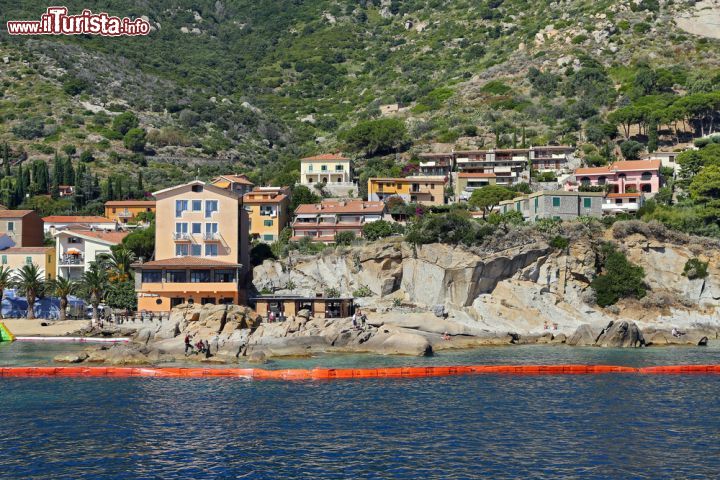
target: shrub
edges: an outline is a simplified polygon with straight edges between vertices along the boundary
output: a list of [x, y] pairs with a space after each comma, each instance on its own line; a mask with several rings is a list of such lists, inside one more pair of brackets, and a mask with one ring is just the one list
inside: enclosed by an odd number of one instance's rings
[[86, 149], [81, 153], [79, 158], [81, 162], [87, 163], [91, 162], [95, 160], [93, 153], [93, 151], [89, 149]]
[[374, 222], [366, 223], [363, 227], [362, 232], [363, 236], [366, 240], [373, 241], [391, 236], [394, 232], [391, 223], [385, 220], [379, 220]]
[[44, 132], [44, 123], [42, 119], [36, 117], [32, 118], [29, 118], [18, 124], [12, 127], [12, 133], [16, 136], [23, 139], [32, 139], [42, 137]]
[[634, 160], [639, 159], [639, 156], [643, 149], [643, 145], [641, 143], [631, 140], [627, 140], [620, 145], [621, 150], [623, 157], [627, 160]]
[[140, 152], [144, 151], [145, 146], [146, 142], [146, 135], [145, 130], [138, 128], [131, 128], [124, 136], [124, 147], [134, 152]]
[[72, 77], [74, 78], [66, 78], [63, 83], [63, 89], [68, 95], [75, 96], [81, 93], [88, 88], [89, 85], [87, 81]]
[[494, 95], [503, 95], [508, 94], [513, 89], [501, 81], [497, 80], [492, 80], [481, 87], [480, 91], [484, 93], [488, 93]]
[[601, 254], [604, 258], [602, 267], [603, 273], [595, 277], [591, 283], [591, 287], [595, 290], [597, 304], [603, 308], [614, 304], [619, 300], [626, 297], [643, 298], [647, 292], [644, 282], [645, 273], [643, 268], [632, 263], [626, 258], [625, 254], [618, 250], [610, 243], [602, 245]]
[[67, 144], [62, 147], [62, 151], [69, 156], [75, 155], [77, 151], [76, 146], [72, 144]]
[[358, 298], [369, 297], [373, 295], [372, 289], [371, 291], [368, 286], [362, 285], [361, 287], [353, 292], [353, 297]]
[[569, 246], [569, 242], [568, 238], [558, 235], [551, 240], [550, 245], [554, 248], [558, 249], [559, 250], [566, 250]]
[[337, 298], [341, 296], [340, 292], [337, 288], [331, 287], [325, 288], [324, 295], [327, 298]]
[[114, 130], [124, 136], [129, 130], [138, 127], [139, 123], [138, 119], [132, 112], [126, 111], [115, 117], [112, 123], [112, 126]]
[[701, 278], [706, 278], [708, 275], [708, 262], [703, 262], [697, 258], [693, 258], [688, 260], [685, 264], [683, 272], [684, 276], [691, 280]]
[[350, 245], [355, 241], [356, 237], [355, 233], [351, 231], [345, 231], [343, 232], [339, 232], [335, 234], [335, 244], [339, 246], [346, 246]]
[[370, 120], [361, 122], [354, 127], [343, 133], [340, 136], [350, 151], [363, 152], [368, 156], [381, 155], [392, 152], [406, 145], [407, 141], [407, 133], [405, 125], [403, 121], [399, 119], [390, 118], [388, 119]]

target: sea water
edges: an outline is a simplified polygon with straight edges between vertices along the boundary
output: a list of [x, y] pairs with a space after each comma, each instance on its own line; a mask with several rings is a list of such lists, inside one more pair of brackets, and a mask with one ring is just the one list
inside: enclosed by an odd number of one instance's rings
[[[228, 378], [172, 379], [148, 378], [110, 379], [46, 378], [0, 379], [0, 478], [124, 479], [187, 478], [617, 478], [718, 478], [720, 474], [720, 376], [704, 375], [609, 375], [539, 376], [492, 375], [409, 379], [367, 379], [293, 382], [255, 381]], [[327, 356], [270, 363], [267, 367], [366, 366], [439, 364], [558, 363], [598, 363], [636, 366], [685, 363], [720, 363], [720, 349], [662, 348], [637, 350], [528, 346], [445, 353], [428, 358], [361, 356]], [[0, 364], [48, 364], [46, 348], [18, 344], [0, 346]]]

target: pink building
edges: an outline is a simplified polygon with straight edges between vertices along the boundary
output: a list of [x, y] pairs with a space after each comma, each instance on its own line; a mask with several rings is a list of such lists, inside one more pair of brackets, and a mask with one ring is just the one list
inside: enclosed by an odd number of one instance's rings
[[580, 168], [575, 171], [574, 180], [566, 181], [565, 190], [572, 191], [578, 191], [581, 186], [598, 186], [611, 185], [609, 192], [622, 194], [634, 192], [651, 193], [657, 193], [660, 187], [660, 175], [661, 159], [649, 160], [619, 161], [607, 166], [600, 167]]

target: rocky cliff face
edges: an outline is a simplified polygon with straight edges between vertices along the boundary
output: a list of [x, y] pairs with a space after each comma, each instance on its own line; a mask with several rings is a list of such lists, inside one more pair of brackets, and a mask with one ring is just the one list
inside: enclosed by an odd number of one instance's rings
[[[475, 329], [497, 332], [539, 333], [548, 328], [570, 334], [582, 323], [603, 327], [610, 321], [634, 321], [642, 327], [668, 328], [720, 323], [720, 248], [716, 242], [669, 234], [661, 229], [642, 230], [624, 222], [605, 232], [585, 232], [574, 236], [566, 252], [553, 248], [540, 238], [525, 239], [520, 245], [493, 252], [483, 252], [439, 244], [414, 246], [397, 241], [371, 244], [360, 248], [340, 248], [328, 250], [317, 256], [294, 256], [282, 261], [268, 261], [254, 269], [254, 284], [258, 291], [314, 295], [332, 287], [349, 296], [366, 286], [373, 295], [356, 300], [371, 311], [400, 317], [410, 312], [444, 310], [451, 319]], [[643, 300], [623, 300], [617, 305], [604, 309], [594, 304], [590, 282], [596, 274], [598, 244], [601, 240], [615, 242], [631, 261], [645, 268], [649, 293]], [[709, 262], [709, 276], [692, 280], [683, 275], [684, 264], [693, 257]]]

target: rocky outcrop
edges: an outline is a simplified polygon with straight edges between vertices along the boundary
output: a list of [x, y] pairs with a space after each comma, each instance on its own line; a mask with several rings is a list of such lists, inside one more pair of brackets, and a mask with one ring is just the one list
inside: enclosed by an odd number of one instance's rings
[[582, 324], [577, 329], [566, 341], [566, 345], [577, 346], [590, 346], [595, 345], [596, 341], [600, 335], [600, 331], [598, 331], [588, 324]]
[[634, 322], [619, 321], [617, 322], [612, 322], [604, 329], [596, 340], [595, 345], [601, 347], [630, 348], [635, 348], [645, 346], [645, 341], [642, 333], [638, 327]]

